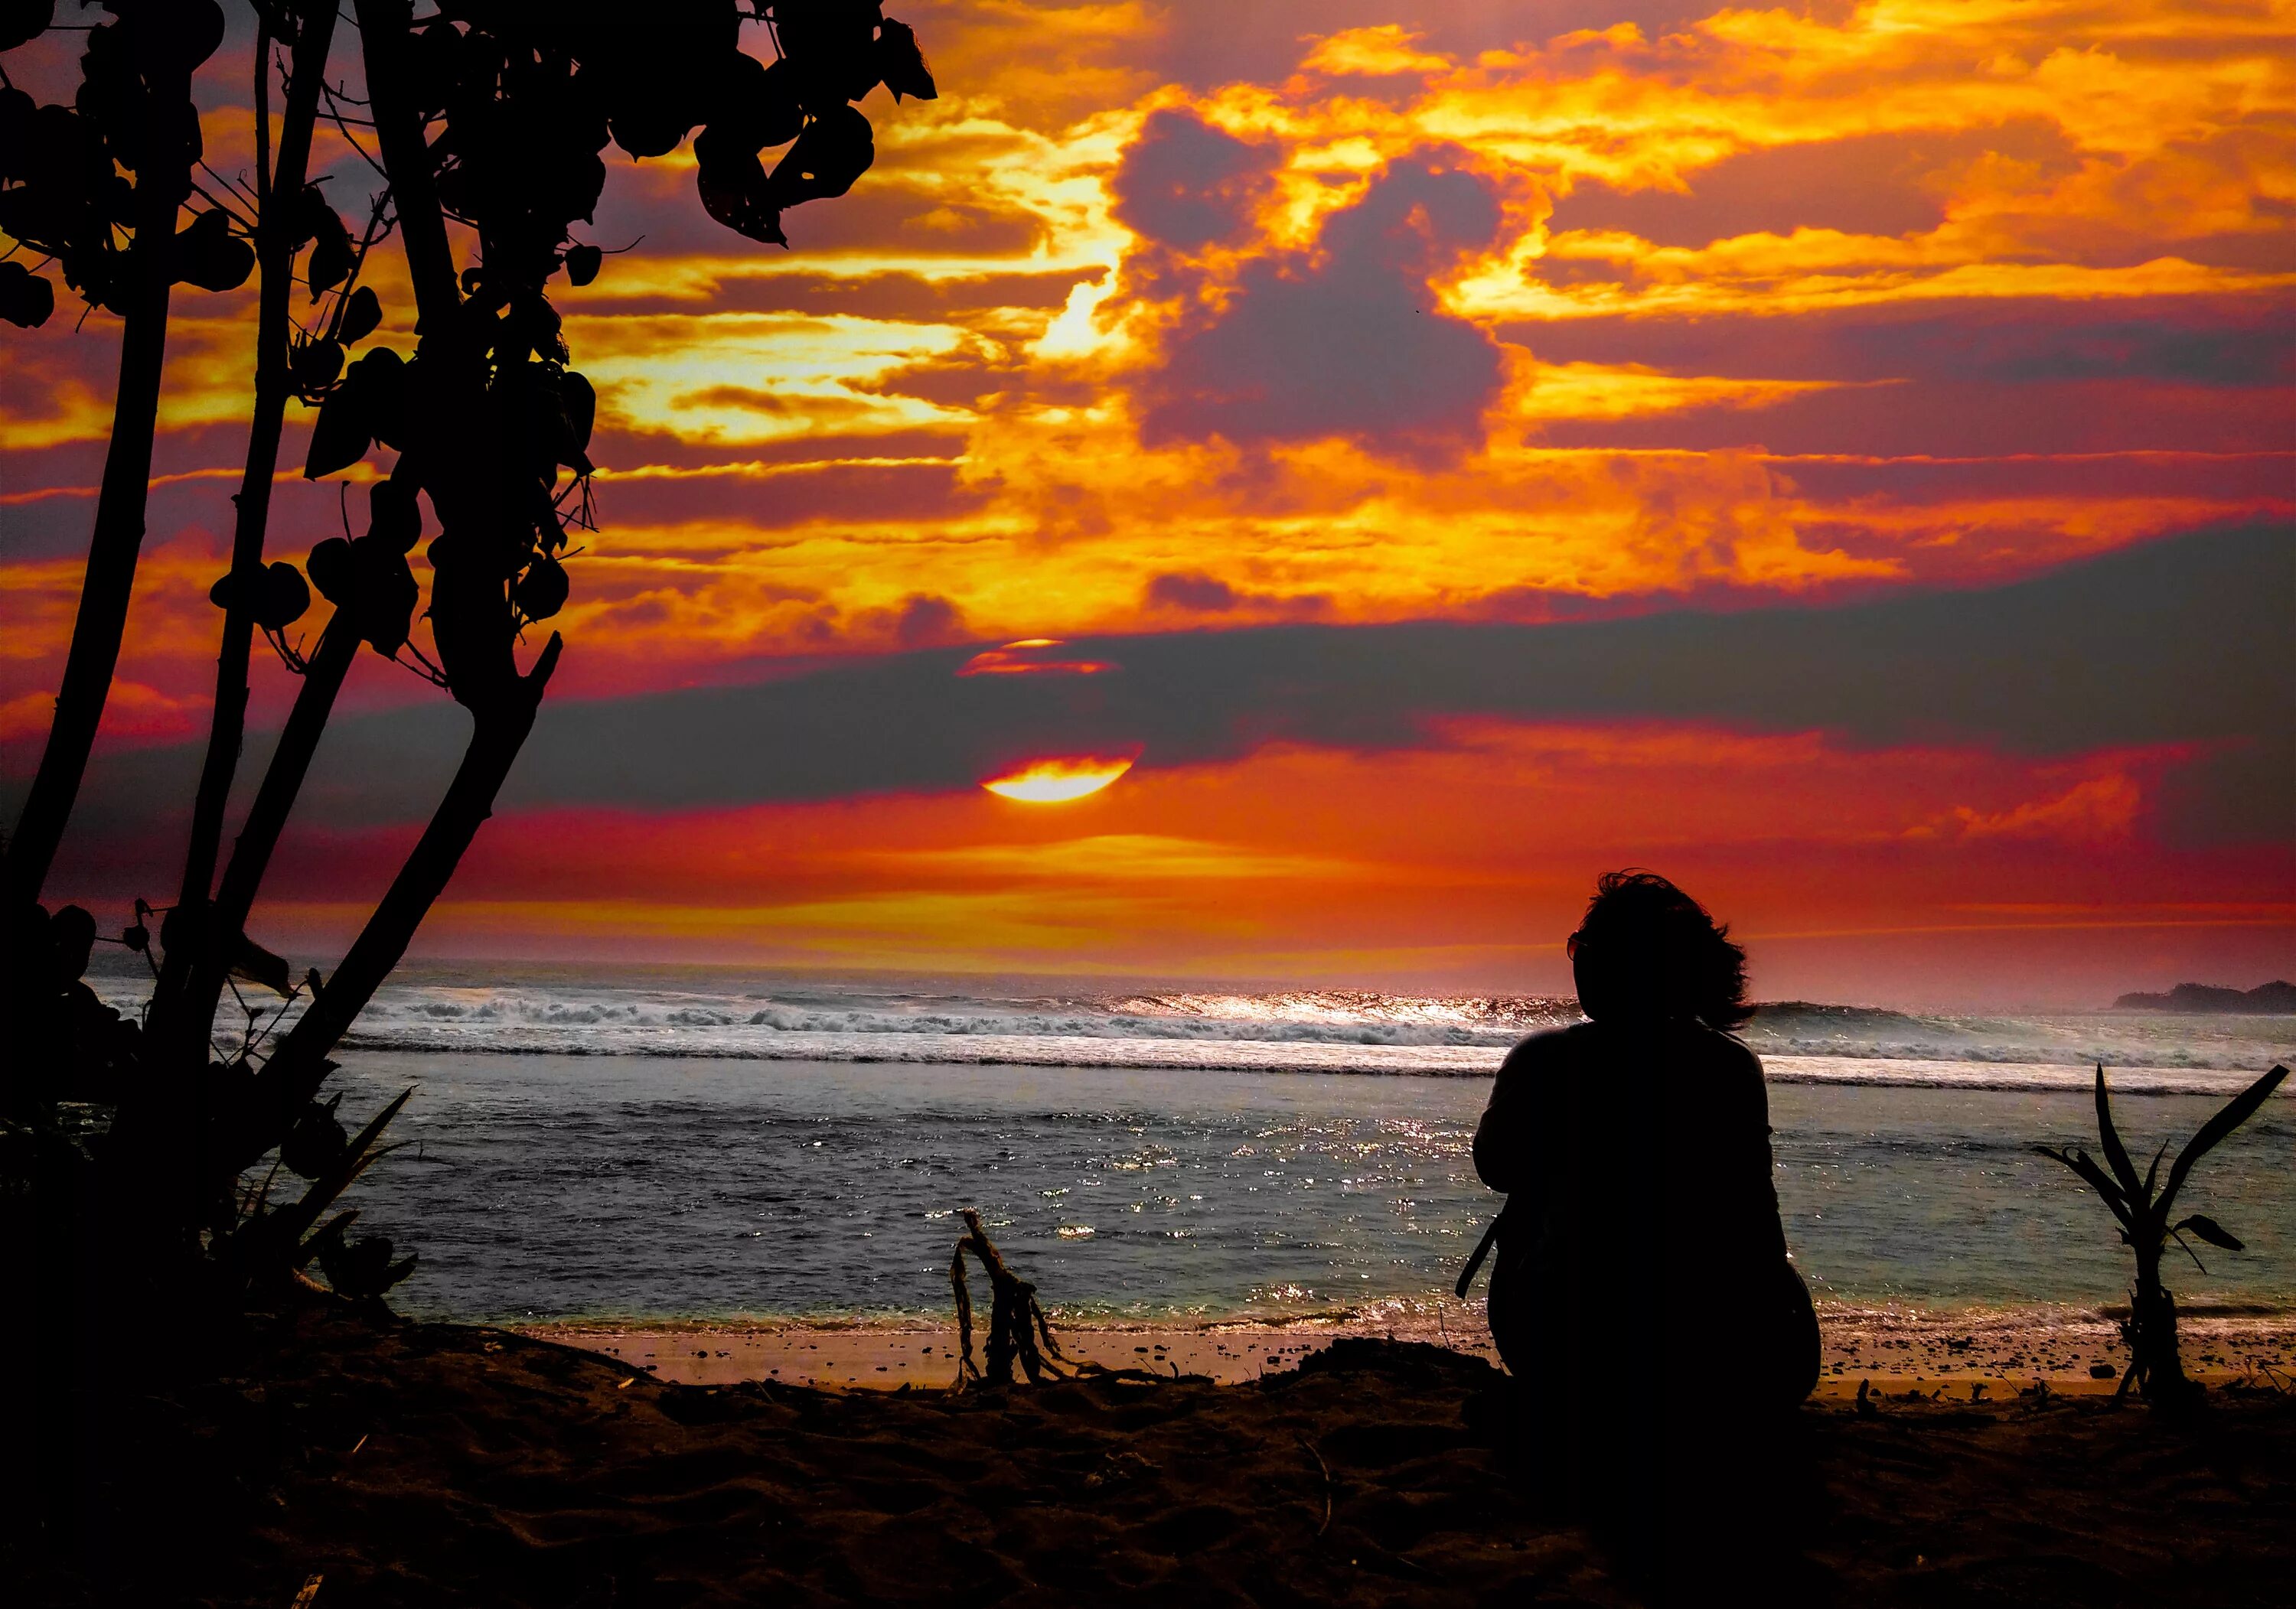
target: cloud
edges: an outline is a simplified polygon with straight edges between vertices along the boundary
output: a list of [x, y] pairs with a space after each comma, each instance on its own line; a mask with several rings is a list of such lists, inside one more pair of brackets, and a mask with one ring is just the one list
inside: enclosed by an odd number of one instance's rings
[[1251, 225], [1259, 204], [1269, 188], [1281, 152], [1272, 146], [1244, 142], [1178, 109], [1164, 109], [1150, 114], [1110, 184], [1113, 216], [1127, 227], [1155, 243], [1187, 252], [1232, 239]]
[[1499, 393], [1500, 348], [1483, 329], [1445, 313], [1430, 282], [1464, 255], [1490, 248], [1503, 220], [1501, 203], [1488, 179], [1431, 155], [1392, 163], [1359, 201], [1327, 217], [1311, 252], [1255, 258], [1242, 270], [1217, 315], [1185, 327], [1165, 347], [1162, 365], [1149, 382], [1142, 438], [1150, 445], [1216, 437], [1241, 445], [1341, 436], [1408, 458], [1444, 457], [1480, 443], [1482, 413]]
[[[1977, 744], [2038, 756], [2177, 745], [2238, 759], [2228, 772], [2174, 772], [2156, 827], [2169, 837], [2279, 842], [2292, 836], [2285, 802], [2296, 794], [2296, 683], [2283, 652], [2285, 600], [2296, 587], [2296, 531], [2284, 527], [2225, 531], [2159, 543], [1993, 590], [1892, 597], [1837, 608], [1771, 608], [1540, 625], [1275, 626], [1074, 644], [1124, 663], [1120, 677], [956, 677], [964, 649], [849, 662], [763, 683], [546, 704], [504, 796], [504, 808], [619, 807], [660, 811], [966, 789], [1002, 757], [1142, 745], [1144, 769], [1229, 760], [1281, 743], [1370, 752], [1442, 747], [1456, 720], [1690, 722], [1755, 731], [1822, 732], [1849, 746]], [[314, 775], [319, 815], [337, 824], [402, 821], [429, 809], [461, 746], [460, 713], [429, 705], [339, 722]], [[183, 798], [198, 752], [186, 746], [105, 756], [86, 791], [98, 837], [152, 831], [142, 800]]]

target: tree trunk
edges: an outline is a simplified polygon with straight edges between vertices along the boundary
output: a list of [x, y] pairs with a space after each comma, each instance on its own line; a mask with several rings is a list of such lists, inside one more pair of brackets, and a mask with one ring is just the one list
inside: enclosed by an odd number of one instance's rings
[[329, 1070], [326, 1058], [405, 953], [407, 945], [486, 819], [527, 735], [563, 644], [554, 633], [529, 675], [520, 683], [515, 695], [478, 713], [463, 760], [439, 807], [384, 897], [348, 952], [265, 1068], [258, 1081], [266, 1107], [288, 1112], [311, 1098]]
[[[38, 900], [64, 832], [95, 740], [119, 657], [145, 527], [148, 492], [167, 339], [176, 218], [190, 184], [190, 151], [178, 141], [153, 151], [147, 169], [135, 176], [134, 238], [130, 247], [114, 421], [102, 479], [83, 588], [50, 732], [36, 776], [7, 851], [4, 894], [11, 903]], [[153, 88], [154, 128], [166, 125], [159, 112], [189, 98], [188, 76]]]
[[2149, 1401], [2177, 1402], [2185, 1400], [2194, 1389], [2182, 1369], [2174, 1298], [2161, 1281], [2161, 1253], [2137, 1251], [2137, 1273], [2127, 1335], [2139, 1384]]
[[[303, 6], [283, 118], [275, 172], [258, 175], [262, 197], [256, 237], [260, 290], [255, 346], [255, 398], [241, 487], [236, 496], [232, 573], [250, 576], [262, 569], [270, 503], [286, 405], [293, 388], [288, 368], [296, 200], [305, 187], [318, 98], [337, 19], [332, 4]], [[244, 606], [250, 586], [231, 592], [218, 652], [214, 706], [177, 903], [178, 912], [197, 911], [210, 897], [226, 810], [243, 740], [254, 619]], [[175, 1050], [205, 1040], [232, 947], [247, 914], [243, 905], [236, 918], [197, 922], [197, 942], [168, 947], [150, 1022], [158, 1042]], [[257, 47], [257, 117], [266, 118], [268, 32], [260, 32]], [[215, 978], [212, 988], [201, 987], [206, 974]]]
[[484, 722], [490, 706], [521, 697], [508, 584], [520, 567], [527, 543], [507, 489], [515, 473], [486, 390], [488, 376], [480, 337], [465, 318], [430, 154], [414, 102], [406, 57], [411, 6], [406, 0], [357, 0], [371, 105], [417, 305], [420, 360], [408, 448], [425, 467], [424, 486], [443, 528], [429, 550], [433, 573], [428, 612], [439, 659], [454, 697]]

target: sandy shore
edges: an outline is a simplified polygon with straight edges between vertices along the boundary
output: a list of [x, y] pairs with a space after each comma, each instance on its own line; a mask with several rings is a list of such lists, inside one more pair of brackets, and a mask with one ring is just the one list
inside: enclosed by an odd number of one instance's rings
[[[1612, 1554], [1549, 1497], [1541, 1450], [1516, 1425], [1505, 1381], [1485, 1363], [1436, 1347], [1292, 1334], [1265, 1379], [1237, 1386], [1103, 1378], [1021, 1391], [822, 1391], [782, 1382], [692, 1387], [663, 1380], [667, 1335], [730, 1366], [695, 1330], [653, 1331], [656, 1370], [490, 1328], [399, 1322], [315, 1303], [253, 1319], [234, 1356], [87, 1398], [81, 1483], [47, 1480], [0, 1507], [0, 1574], [26, 1609], [203, 1604], [214, 1608], [636, 1609], [637, 1605], [1151, 1604], [1267, 1608], [1470, 1609], [1526, 1603], [1636, 1604]], [[2284, 1604], [2296, 1560], [2296, 1396], [2257, 1390], [2219, 1393], [2189, 1418], [2073, 1395], [1809, 1403], [1783, 1434], [1739, 1545], [1767, 1548], [1760, 1602], [1932, 1609], [1940, 1605], [2256, 1606]], [[1265, 1367], [1267, 1330], [1203, 1336], [1210, 1359]], [[81, 1506], [71, 1530], [43, 1531], [27, 1522], [62, 1491]], [[837, 1341], [777, 1340], [812, 1370]], [[1736, 1601], [1746, 1587], [1687, 1602]]]
[[[2111, 1393], [2128, 1358], [2113, 1319], [2100, 1312], [2050, 1310], [1971, 1314], [1839, 1308], [1823, 1314], [1824, 1357], [1820, 1397], [1854, 1395], [1862, 1380], [1890, 1394], [1941, 1392], [1964, 1398], [1973, 1385], [1997, 1398], [2044, 1383], [2056, 1393]], [[559, 1324], [517, 1327], [519, 1333], [598, 1352], [659, 1379], [703, 1386], [764, 1380], [842, 1389], [945, 1388], [956, 1374], [955, 1327], [754, 1322], [668, 1324]], [[1284, 1373], [1341, 1338], [1355, 1336], [1436, 1344], [1480, 1360], [1497, 1360], [1480, 1304], [1447, 1304], [1364, 1319], [1306, 1319], [1281, 1324], [1226, 1323], [1193, 1327], [1054, 1326], [1063, 1351], [1073, 1359], [1234, 1384]], [[2187, 1369], [2210, 1384], [2260, 1377], [2267, 1369], [2296, 1377], [2296, 1316], [2200, 1313], [2184, 1319], [2181, 1332]], [[1686, 1375], [1698, 1372], [1696, 1343], [1686, 1340], [1682, 1362]]]

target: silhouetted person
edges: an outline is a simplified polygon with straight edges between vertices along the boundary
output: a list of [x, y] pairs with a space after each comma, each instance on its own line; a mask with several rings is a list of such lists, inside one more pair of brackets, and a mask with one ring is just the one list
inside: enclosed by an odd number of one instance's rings
[[1657, 1585], [1666, 1556], [1760, 1553], [1765, 1518], [1792, 1499], [1777, 1487], [1792, 1409], [1816, 1384], [1819, 1336], [1807, 1290], [1789, 1261], [1773, 1183], [1765, 1085], [1759, 1060], [1727, 1031], [1746, 1021], [1744, 952], [1695, 901], [1654, 873], [1608, 873], [1568, 945], [1586, 1024], [1531, 1036], [1502, 1066], [1473, 1144], [1476, 1169], [1488, 1186], [1509, 1193], [1488, 1301], [1492, 1335], [1527, 1400], [1531, 1462]]

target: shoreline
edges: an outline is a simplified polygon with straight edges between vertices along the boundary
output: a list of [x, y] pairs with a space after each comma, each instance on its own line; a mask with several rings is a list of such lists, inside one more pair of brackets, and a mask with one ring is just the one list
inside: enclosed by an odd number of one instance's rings
[[[1906, 1309], [1821, 1309], [1820, 1400], [1855, 1396], [1862, 1381], [1886, 1395], [2013, 1396], [2043, 1384], [2054, 1395], [2112, 1393], [2128, 1356], [2107, 1311], [2048, 1309], [1951, 1313]], [[603, 1355], [649, 1378], [699, 1386], [762, 1381], [844, 1390], [946, 1389], [956, 1378], [955, 1323], [919, 1319], [565, 1320], [485, 1327]], [[1431, 1344], [1496, 1364], [1481, 1305], [1445, 1304], [1439, 1310], [1269, 1320], [1249, 1318], [1194, 1323], [1053, 1322], [1054, 1336], [1070, 1360], [1238, 1384], [1292, 1370], [1340, 1339], [1365, 1337]], [[2296, 1375], [2296, 1311], [2202, 1311], [2179, 1319], [2186, 1372], [2209, 1385]], [[1685, 1338], [1680, 1360], [1685, 1376], [1698, 1377], [1701, 1365], [1695, 1338]], [[985, 1337], [985, 1323], [975, 1327], [976, 1357]]]

